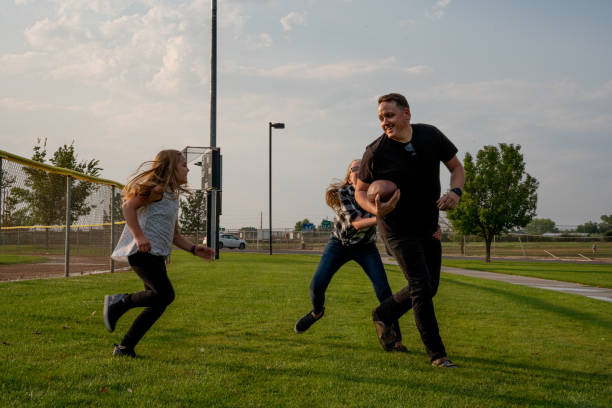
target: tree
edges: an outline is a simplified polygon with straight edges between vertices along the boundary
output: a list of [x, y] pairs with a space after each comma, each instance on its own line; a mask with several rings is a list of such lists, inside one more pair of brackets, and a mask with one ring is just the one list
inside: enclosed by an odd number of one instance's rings
[[310, 224], [310, 221], [306, 218], [301, 221], [296, 222], [294, 231], [302, 231], [303, 227], [303, 224]]
[[[122, 208], [123, 201], [122, 199], [122, 195], [121, 191], [116, 191], [113, 197], [113, 208], [114, 222], [124, 221], [124, 218]], [[103, 221], [106, 223], [110, 223], [111, 219], [109, 212], [110, 211], [104, 210]]]
[[3, 174], [0, 180], [0, 193], [2, 197], [2, 204], [1, 224], [3, 227], [14, 226], [20, 226], [27, 225], [28, 215], [27, 207], [23, 206], [19, 206], [19, 200], [12, 192], [16, 182], [16, 176], [12, 176], [8, 174]]
[[553, 233], [560, 232], [556, 226], [555, 222], [548, 218], [534, 218], [526, 227], [525, 229], [528, 234], [536, 235], [540, 235], [546, 233]]
[[605, 215], [605, 214], [600, 217], [602, 221], [603, 222], [599, 224], [599, 229], [601, 233], [605, 233], [612, 230], [612, 214], [608, 215]]
[[[24, 221], [32, 225], [57, 225], [65, 223], [66, 211], [66, 176], [56, 174], [30, 167], [22, 167], [26, 174], [25, 187], [15, 187], [11, 188], [11, 194], [18, 202], [27, 204], [23, 213]], [[96, 178], [100, 173], [99, 160], [82, 161], [78, 163], [73, 140], [72, 144], [60, 146], [49, 161], [54, 166], [80, 172]], [[99, 185], [88, 181], [73, 179], [71, 190], [70, 212], [72, 220], [76, 221], [79, 217], [87, 215], [97, 206], [87, 201], [91, 194], [98, 189]], [[34, 146], [32, 160], [44, 163], [47, 155], [46, 144], [48, 139], [37, 139], [37, 144]], [[45, 243], [48, 249], [48, 232]]]
[[599, 227], [597, 223], [592, 221], [589, 221], [581, 225], [577, 226], [576, 231], [577, 232], [579, 233], [596, 234], [600, 232]]
[[181, 212], [180, 214], [179, 221], [182, 232], [196, 235], [196, 240], [198, 240], [200, 233], [206, 231], [206, 192], [203, 190], [195, 190], [192, 194], [181, 200], [180, 205]]
[[465, 235], [476, 234], [484, 238], [486, 247], [486, 262], [490, 262], [490, 251], [493, 238], [497, 235], [517, 227], [523, 227], [527, 225], [535, 214], [537, 203], [537, 189], [539, 184], [535, 178], [526, 173], [523, 156], [520, 152], [520, 145], [500, 143], [498, 148], [494, 146], [485, 146], [479, 151], [475, 162], [470, 154], [466, 153], [464, 163], [466, 182], [463, 195], [456, 209], [446, 214], [455, 229]]

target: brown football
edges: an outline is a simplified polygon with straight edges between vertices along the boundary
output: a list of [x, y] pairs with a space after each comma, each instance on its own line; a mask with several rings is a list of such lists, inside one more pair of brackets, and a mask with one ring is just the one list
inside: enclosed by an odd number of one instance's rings
[[367, 193], [367, 197], [370, 202], [374, 202], [377, 194], [380, 194], [380, 202], [385, 202], [389, 200], [397, 188], [396, 184], [394, 182], [387, 180], [376, 180], [370, 184]]

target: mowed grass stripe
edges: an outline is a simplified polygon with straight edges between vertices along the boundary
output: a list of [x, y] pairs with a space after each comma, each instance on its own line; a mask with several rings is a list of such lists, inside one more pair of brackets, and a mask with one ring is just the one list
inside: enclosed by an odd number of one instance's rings
[[488, 264], [482, 260], [465, 260], [443, 259], [443, 265], [453, 267], [514, 275], [527, 276], [560, 281], [578, 283], [586, 285], [599, 287], [612, 288], [612, 264], [565, 263], [561, 262], [532, 262], [510, 261], [492, 261]]
[[[444, 407], [519, 407], [530, 406], [577, 407], [610, 407], [612, 307], [607, 303], [581, 297], [460, 276], [444, 274], [435, 301], [441, 332], [450, 356], [460, 367], [456, 371], [431, 368], [410, 313], [401, 320], [405, 343], [410, 350], [410, 354], [384, 353], [376, 340], [370, 314], [377, 302], [368, 279], [355, 263], [349, 263], [338, 272], [327, 291], [326, 316], [303, 335], [293, 334], [294, 321], [310, 309], [308, 285], [320, 257], [314, 256], [223, 253], [220, 260], [209, 265], [185, 253], [175, 253], [168, 268], [178, 297], [137, 347], [138, 359], [118, 359], [110, 356], [113, 342], [118, 342], [137, 313], [134, 309], [119, 321], [116, 333], [106, 333], [101, 316], [103, 294], [138, 291], [143, 286], [133, 272], [0, 284], [0, 338], [3, 356], [0, 362], [0, 406], [195, 406], [336, 407], [407, 406]], [[391, 286], [395, 291], [406, 283], [398, 267], [387, 267]]]

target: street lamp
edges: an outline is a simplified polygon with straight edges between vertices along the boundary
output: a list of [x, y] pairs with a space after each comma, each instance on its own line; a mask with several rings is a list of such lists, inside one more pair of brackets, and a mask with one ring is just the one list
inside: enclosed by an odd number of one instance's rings
[[269, 254], [272, 255], [272, 128], [279, 129], [285, 129], [285, 123], [275, 123], [269, 122]]

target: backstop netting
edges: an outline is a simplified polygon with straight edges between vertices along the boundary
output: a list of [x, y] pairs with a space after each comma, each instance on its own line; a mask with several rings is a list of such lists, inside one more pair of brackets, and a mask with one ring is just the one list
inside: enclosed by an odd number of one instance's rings
[[112, 248], [123, 228], [123, 218], [121, 210], [121, 183], [94, 177], [71, 170], [52, 166], [0, 151], [0, 280], [24, 279], [110, 271], [127, 266], [113, 263], [110, 259]]

